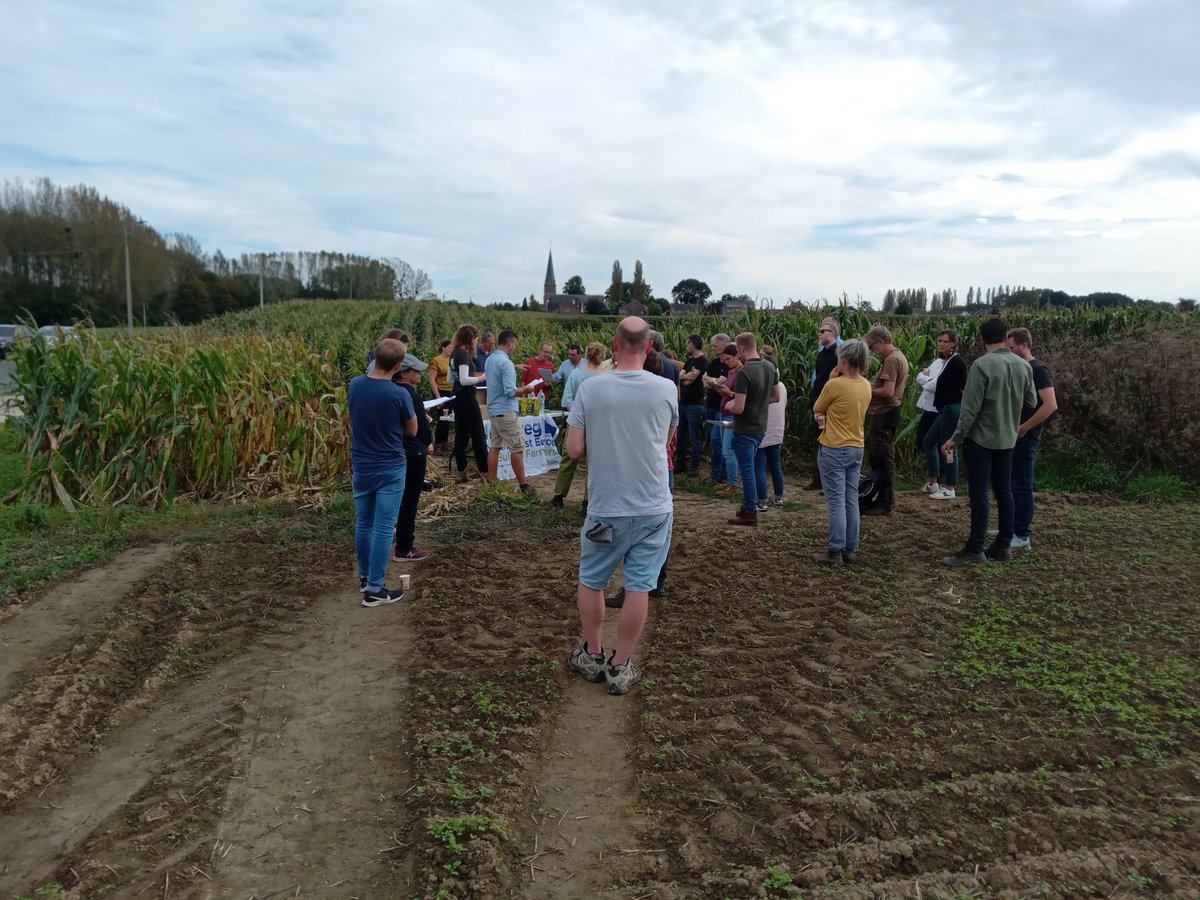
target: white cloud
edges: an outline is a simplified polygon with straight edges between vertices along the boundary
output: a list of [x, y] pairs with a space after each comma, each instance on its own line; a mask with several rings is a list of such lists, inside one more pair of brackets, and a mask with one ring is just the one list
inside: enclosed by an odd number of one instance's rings
[[[684, 277], [702, 277], [717, 291], [787, 298], [831, 295], [843, 289], [876, 300], [887, 287], [1025, 283], [1079, 292], [1110, 289], [1169, 299], [1195, 293], [1194, 246], [1200, 244], [1200, 70], [1184, 36], [1200, 27], [1200, 8], [1189, 2], [990, 5], [691, 0], [662, 7], [628, 2], [562, 7], [455, 0], [437, 4], [215, 2], [204, 5], [47, 0], [7, 19], [0, 37], [0, 177], [48, 176], [60, 182], [92, 184], [166, 231], [185, 231], [230, 254], [261, 249], [331, 249], [402, 256], [431, 273], [437, 289], [459, 297], [513, 299], [540, 291], [547, 241], [554, 240], [560, 280], [578, 272], [593, 290], [607, 283], [612, 260], [641, 261], [660, 295]], [[1129, 48], [1156, 47], [1137, 67], [1125, 65]]]

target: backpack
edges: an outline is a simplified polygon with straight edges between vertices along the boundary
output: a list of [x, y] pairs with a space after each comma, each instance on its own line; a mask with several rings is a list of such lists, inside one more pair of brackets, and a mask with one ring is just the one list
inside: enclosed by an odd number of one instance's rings
[[872, 508], [877, 502], [880, 491], [880, 472], [873, 470], [860, 479], [858, 495], [860, 513]]

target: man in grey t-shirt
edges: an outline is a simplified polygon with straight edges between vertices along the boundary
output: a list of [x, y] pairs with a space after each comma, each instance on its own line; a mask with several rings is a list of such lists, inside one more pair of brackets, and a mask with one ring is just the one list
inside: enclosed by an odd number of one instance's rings
[[[585, 643], [568, 654], [568, 667], [593, 682], [607, 681], [609, 694], [625, 694], [640, 678], [640, 669], [630, 658], [647, 617], [648, 593], [655, 585], [669, 549], [672, 525], [672, 498], [668, 479], [667, 448], [679, 420], [676, 390], [672, 383], [642, 369], [650, 342], [648, 323], [634, 316], [620, 322], [614, 343], [614, 370], [581, 384], [568, 417], [567, 454], [574, 459], [588, 458], [588, 514], [582, 527], [578, 601]], [[625, 599], [620, 615], [617, 647], [606, 661], [600, 640], [605, 611], [604, 590], [618, 564], [624, 563]]]

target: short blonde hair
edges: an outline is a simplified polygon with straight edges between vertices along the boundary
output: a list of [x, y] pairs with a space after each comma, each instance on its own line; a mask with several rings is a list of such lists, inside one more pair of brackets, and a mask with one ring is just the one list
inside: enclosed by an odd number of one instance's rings
[[374, 361], [376, 370], [385, 372], [390, 371], [400, 364], [407, 353], [407, 349], [401, 340], [391, 338], [384, 338], [376, 344]]
[[737, 335], [735, 342], [739, 349], [752, 351], [757, 350], [758, 344], [756, 336], [752, 333], [748, 332], [742, 332]]
[[1022, 327], [1019, 327], [1008, 330], [1007, 337], [1012, 340], [1015, 345], [1032, 348], [1032, 337], [1029, 329]]

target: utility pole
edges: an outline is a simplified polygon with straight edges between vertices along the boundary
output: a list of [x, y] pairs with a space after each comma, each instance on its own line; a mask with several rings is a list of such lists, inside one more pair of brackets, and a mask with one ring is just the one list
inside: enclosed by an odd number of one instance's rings
[[264, 255], [260, 253], [259, 291], [260, 309], [264, 309], [263, 271], [264, 265], [265, 264]]
[[133, 310], [131, 284], [130, 255], [129, 246], [129, 232], [127, 223], [124, 227], [124, 255], [127, 310], [127, 325], [129, 337], [132, 338], [133, 334]]

